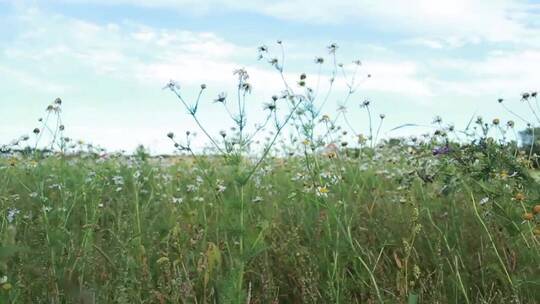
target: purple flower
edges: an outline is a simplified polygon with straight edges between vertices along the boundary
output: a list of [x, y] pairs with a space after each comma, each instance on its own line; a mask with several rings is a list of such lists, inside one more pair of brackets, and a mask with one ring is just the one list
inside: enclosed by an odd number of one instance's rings
[[452, 151], [450, 149], [448, 146], [443, 146], [445, 147], [436, 147], [436, 148], [432, 150], [432, 152], [434, 156], [438, 155], [442, 155], [447, 154]]

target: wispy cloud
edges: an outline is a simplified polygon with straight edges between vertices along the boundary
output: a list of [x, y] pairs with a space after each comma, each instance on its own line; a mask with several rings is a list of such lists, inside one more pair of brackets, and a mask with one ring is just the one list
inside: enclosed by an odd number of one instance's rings
[[66, 0], [58, 0], [54, 2], [75, 3], [102, 3], [108, 5], [130, 5], [150, 7], [161, 7], [177, 10], [211, 14], [215, 9], [257, 13], [289, 21], [315, 23], [319, 24], [330, 23], [362, 24], [372, 28], [415, 35], [442, 38], [450, 35], [463, 42], [479, 40], [530, 43], [536, 43], [533, 38], [539, 34], [538, 24], [534, 21], [539, 15], [538, 5], [527, 1], [497, 0], [476, 0], [434, 1], [426, 0], [402, 1], [382, 0], [378, 1], [360, 0], [337, 0], [333, 1], [317, 0], [281, 0], [273, 1], [255, 0], [251, 1], [213, 0], [203, 2], [191, 0], [172, 1], [168, 0], [112, 0], [108, 1]]

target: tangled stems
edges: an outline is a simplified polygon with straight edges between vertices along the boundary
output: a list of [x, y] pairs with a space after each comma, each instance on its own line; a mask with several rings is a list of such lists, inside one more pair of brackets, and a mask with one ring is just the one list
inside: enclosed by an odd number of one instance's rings
[[272, 148], [284, 127], [288, 124], [289, 121], [293, 116], [297, 108], [302, 104], [302, 99], [295, 104], [283, 123], [279, 126], [276, 126], [277, 128], [276, 132], [272, 140], [268, 146], [265, 149], [262, 155], [246, 176], [242, 181], [241, 184], [244, 185], [247, 183], [262, 163]]
[[203, 133], [204, 133], [214, 146], [220, 153], [224, 153], [224, 151], [207, 131], [201, 123], [196, 115], [200, 98], [204, 89], [202, 87], [198, 97], [196, 103], [194, 107], [190, 107], [185, 101], [180, 94], [175, 86], [170, 85], [166, 85], [179, 99], [185, 107]]

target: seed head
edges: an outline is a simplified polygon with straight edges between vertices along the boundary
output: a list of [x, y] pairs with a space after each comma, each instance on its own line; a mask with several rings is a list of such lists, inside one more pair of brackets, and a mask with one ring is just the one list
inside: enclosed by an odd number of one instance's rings
[[168, 132], [167, 134], [167, 138], [168, 137], [171, 139], [175, 138], [174, 137], [174, 133], [172, 132]]
[[219, 93], [217, 98], [213, 100], [215, 101], [213, 102], [220, 103], [225, 103], [227, 95], [225, 92], [220, 92], [222, 93]]
[[338, 45], [336, 43], [332, 43], [327, 47], [330, 54], [331, 54], [335, 53], [338, 48]]
[[534, 215], [532, 213], [526, 212], [528, 213], [524, 213], [522, 216], [523, 220], [530, 221], [534, 218]]

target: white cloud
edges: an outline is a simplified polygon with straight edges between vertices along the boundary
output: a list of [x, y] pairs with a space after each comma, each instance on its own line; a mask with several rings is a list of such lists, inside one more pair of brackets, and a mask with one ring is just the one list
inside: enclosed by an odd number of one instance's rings
[[437, 60], [433, 61], [432, 64], [442, 69], [441, 74], [453, 73], [457, 73], [461, 74], [460, 79], [454, 80], [435, 79], [430, 81], [432, 85], [437, 87], [439, 92], [447, 92], [460, 95], [475, 96], [497, 95], [501, 97], [510, 96], [517, 96], [521, 91], [538, 90], [540, 85], [540, 50], [529, 49], [521, 51], [496, 51], [492, 52], [485, 58], [481, 60], [461, 60], [457, 59]]
[[[163, 7], [172, 9], [202, 13], [211, 13], [217, 9], [259, 13], [280, 19], [313, 23], [359, 23], [382, 30], [405, 33], [414, 36], [436, 36], [437, 40], [451, 36], [462, 42], [480, 39], [490, 41], [507, 41], [535, 43], [533, 38], [539, 36], [538, 24], [534, 27], [534, 20], [538, 18], [538, 7], [523, 0], [516, 1], [508, 0], [465, 0], [443, 1], [422, 0], [404, 1], [382, 0], [377, 1], [363, 0], [278, 0], [274, 1], [256, 0], [249, 1], [223, 0], [212, 0], [203, 2], [192, 0], [115, 0], [101, 1], [97, 1], [107, 5], [118, 4], [151, 7]], [[85, 0], [59, 0], [66, 3], [97, 2]]]

